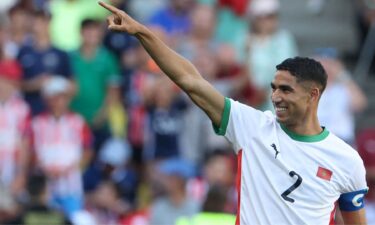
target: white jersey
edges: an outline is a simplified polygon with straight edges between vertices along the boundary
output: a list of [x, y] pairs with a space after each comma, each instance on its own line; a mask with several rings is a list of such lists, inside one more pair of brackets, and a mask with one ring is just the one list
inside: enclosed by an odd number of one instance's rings
[[79, 169], [79, 164], [82, 158], [83, 151], [90, 148], [91, 140], [91, 134], [89, 129], [83, 118], [79, 115], [75, 113], [67, 113], [58, 119], [56, 119], [51, 113], [45, 113], [37, 116], [32, 120], [31, 128], [33, 137], [32, 139], [38, 165], [38, 166], [44, 170], [51, 170], [66, 171], [65, 175], [53, 179], [49, 179], [49, 185], [51, 188], [53, 193], [61, 196], [75, 194], [77, 195], [82, 193], [82, 184], [81, 173]]
[[270, 111], [262, 112], [232, 100], [226, 99], [221, 127], [214, 130], [219, 134], [224, 135], [233, 144], [239, 160], [239, 167], [237, 184], [239, 185], [239, 206], [236, 224], [247, 225], [251, 224], [264, 225], [294, 224], [298, 225], [307, 224], [319, 225], [332, 223], [337, 201], [339, 202], [340, 208], [347, 211], [357, 210], [363, 207], [363, 197], [367, 190], [364, 165], [358, 153], [347, 144], [325, 129], [321, 134], [313, 136], [302, 136], [291, 132], [277, 122], [275, 117]]

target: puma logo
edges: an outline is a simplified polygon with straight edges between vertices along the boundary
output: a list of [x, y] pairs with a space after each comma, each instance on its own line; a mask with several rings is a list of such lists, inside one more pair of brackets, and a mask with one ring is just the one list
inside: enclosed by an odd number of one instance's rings
[[274, 143], [270, 145], [272, 146], [271, 147], [275, 150], [275, 159], [276, 159], [278, 154], [280, 153], [277, 149], [276, 145]]

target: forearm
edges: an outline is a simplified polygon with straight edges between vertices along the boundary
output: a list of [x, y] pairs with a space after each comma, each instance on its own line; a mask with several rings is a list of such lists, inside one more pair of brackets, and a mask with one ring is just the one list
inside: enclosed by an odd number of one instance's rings
[[185, 91], [189, 90], [189, 85], [192, 84], [191, 80], [195, 78], [199, 78], [200, 76], [198, 72], [194, 66], [187, 60], [172, 50], [157, 37], [147, 28], [145, 26], [141, 26], [140, 31], [135, 34], [145, 49], [157, 64], [164, 73], [182, 89]]
[[341, 211], [341, 212], [343, 219], [345, 225], [367, 225], [367, 222], [365, 214], [365, 210], [363, 209], [360, 210], [351, 212]]

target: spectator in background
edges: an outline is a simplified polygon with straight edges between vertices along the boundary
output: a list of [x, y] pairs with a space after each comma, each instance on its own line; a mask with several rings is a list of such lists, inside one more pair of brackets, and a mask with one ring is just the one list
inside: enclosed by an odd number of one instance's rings
[[38, 225], [43, 224], [64, 225], [71, 224], [68, 218], [63, 215], [62, 213], [52, 209], [49, 206], [48, 198], [47, 177], [42, 174], [32, 174], [27, 183], [27, 188], [30, 199], [29, 203], [19, 217], [10, 223], [8, 224]]
[[363, 129], [357, 134], [356, 141], [358, 152], [363, 159], [366, 170], [366, 178], [369, 189], [368, 193], [366, 196], [366, 206], [365, 204], [366, 211], [366, 215], [368, 224], [375, 224], [375, 128], [373, 127]]
[[325, 69], [328, 75], [327, 86], [320, 100], [320, 104], [318, 108], [318, 117], [321, 123], [336, 135], [352, 146], [354, 145], [355, 131], [355, 114], [361, 112], [367, 106], [367, 99], [363, 92], [351, 77], [351, 75], [345, 67], [343, 63], [339, 60], [335, 49], [321, 49], [317, 58], [321, 63]]
[[94, 135], [94, 148], [97, 152], [105, 140], [111, 136], [110, 129], [108, 123], [108, 110], [112, 107], [122, 107], [120, 89], [119, 65], [117, 59], [108, 50], [101, 46], [103, 34], [102, 25], [100, 21], [89, 19], [85, 19], [82, 23], [81, 28], [82, 44], [79, 49], [71, 53], [70, 58], [76, 81], [78, 91], [71, 104], [71, 108], [82, 115], [91, 127]]
[[225, 205], [223, 208], [223, 212], [232, 213], [236, 213], [237, 199], [237, 192], [234, 181], [235, 175], [234, 161], [231, 155], [233, 154], [222, 151], [215, 151], [207, 154], [204, 164], [202, 168], [202, 176], [195, 179], [189, 180], [188, 185], [188, 193], [192, 198], [197, 200], [202, 203], [207, 196], [207, 194], [210, 188], [217, 186], [225, 190], [226, 194], [226, 198]]
[[9, 22], [7, 28], [7, 33], [5, 42], [4, 49], [6, 56], [12, 58], [16, 58], [21, 47], [22, 46], [30, 42], [30, 35], [32, 26], [31, 22], [32, 16], [30, 12], [20, 4], [15, 4], [8, 12]]
[[[374, 32], [375, 26], [375, 4], [373, 0], [356, 0], [358, 1], [353, 1], [353, 3], [355, 7], [357, 15], [357, 20], [359, 33], [359, 37], [360, 41], [358, 45], [359, 49], [358, 50], [358, 55], [363, 53], [360, 51], [367, 51], [361, 47], [365, 44], [367, 39], [368, 39], [369, 43], [373, 42], [373, 37], [368, 36], [370, 35]], [[375, 57], [371, 58], [370, 74], [374, 74], [375, 70]]]
[[[5, 55], [3, 50], [4, 42], [4, 30], [0, 25], [0, 188], [2, 191], [2, 200], [0, 204], [0, 221], [6, 216], [1, 214], [5, 211], [6, 215], [15, 209], [15, 204], [14, 200], [20, 196], [24, 190], [24, 185], [26, 177], [28, 153], [28, 145], [30, 113], [28, 105], [21, 97], [19, 91], [19, 86], [22, 73], [20, 66], [15, 60], [9, 58]], [[9, 200], [7, 204], [3, 204], [7, 198]]]
[[[32, 26], [32, 41], [30, 44], [26, 44], [21, 47], [17, 57], [22, 67], [24, 74], [22, 84], [25, 100], [30, 104], [33, 116], [46, 110], [41, 94], [41, 89], [46, 80], [48, 80], [52, 75], [56, 75], [71, 79], [72, 77], [72, 73], [69, 58], [66, 52], [58, 49], [51, 44], [49, 32], [50, 15], [43, 11], [38, 11], [33, 13]], [[75, 91], [72, 84], [71, 94]]]
[[165, 188], [166, 195], [155, 200], [151, 207], [150, 212], [150, 224], [175, 224], [178, 218], [185, 216], [189, 218], [196, 214], [199, 210], [199, 204], [192, 199], [187, 196], [186, 189], [186, 181], [194, 175], [193, 169], [191, 165], [185, 161], [178, 159], [170, 159], [161, 162], [158, 168], [161, 174], [160, 180]]
[[195, 4], [195, 0], [169, 0], [169, 4], [164, 8], [163, 8], [158, 11], [156, 11], [154, 15], [150, 17], [149, 25], [162, 27], [166, 31], [168, 35], [174, 38], [173, 43], [183, 36], [190, 32], [191, 26], [191, 21], [190, 14], [191, 10]]
[[197, 4], [192, 10], [190, 16], [191, 23], [191, 27], [190, 31], [187, 35], [182, 38], [178, 46], [176, 47], [178, 52], [188, 59], [193, 60], [201, 49], [206, 49], [209, 51], [213, 52], [218, 45], [218, 44], [214, 39], [214, 35], [216, 24], [216, 20], [215, 11], [213, 7], [207, 5], [203, 5]]
[[248, 15], [250, 30], [246, 45], [247, 52], [245, 57], [248, 62], [250, 74], [253, 82], [256, 87], [262, 91], [263, 95], [263, 101], [257, 108], [264, 110], [274, 110], [271, 102], [269, 86], [274, 77], [275, 67], [278, 63], [286, 58], [297, 56], [297, 49], [295, 41], [292, 35], [287, 31], [279, 28], [279, 20], [278, 15], [280, 4], [278, 0], [254, 0], [249, 4]]
[[186, 108], [186, 104], [182, 99], [178, 97], [174, 84], [164, 77], [158, 77], [153, 87], [151, 95], [152, 98], [148, 100], [148, 117], [144, 150], [144, 156], [147, 161], [151, 160], [171, 158], [180, 156], [181, 144], [181, 134], [183, 130], [183, 112]]
[[219, 186], [213, 186], [209, 190], [201, 211], [196, 215], [190, 218], [183, 217], [178, 219], [175, 225], [224, 225], [235, 224], [236, 216], [232, 214], [225, 213], [225, 208], [227, 201], [227, 194], [226, 190]]
[[115, 183], [109, 180], [105, 180], [100, 183], [93, 193], [90, 193], [87, 203], [87, 211], [91, 214], [95, 221], [94, 225], [95, 224], [99, 225], [104, 224], [119, 224], [120, 219], [130, 210], [129, 205], [121, 199], [121, 195]]
[[168, 4], [169, 4], [169, 0], [129, 0], [128, 2], [127, 0], [129, 6], [129, 10], [134, 17], [145, 23], [149, 21], [151, 16], [155, 14], [155, 12], [163, 8]]
[[45, 100], [47, 104], [48, 111], [35, 117], [32, 122], [33, 145], [35, 154], [36, 163], [36, 167], [41, 169], [41, 171], [47, 175], [49, 188], [50, 190], [52, 203], [63, 210], [65, 214], [70, 218], [82, 209], [83, 205], [83, 199], [82, 178], [81, 169], [87, 165], [91, 156], [91, 133], [83, 118], [79, 115], [69, 111], [69, 105], [71, 97], [69, 93], [70, 84], [67, 79], [60, 77], [52, 77], [44, 83], [42, 91]]
[[97, 189], [103, 181], [111, 182], [116, 185], [119, 198], [131, 209], [135, 208], [136, 199], [135, 198], [139, 180], [139, 178], [133, 169], [130, 167], [131, 149], [128, 143], [118, 139], [111, 139], [106, 142], [100, 150], [97, 161], [95, 163], [84, 175], [85, 192], [90, 194], [91, 193], [95, 193]]

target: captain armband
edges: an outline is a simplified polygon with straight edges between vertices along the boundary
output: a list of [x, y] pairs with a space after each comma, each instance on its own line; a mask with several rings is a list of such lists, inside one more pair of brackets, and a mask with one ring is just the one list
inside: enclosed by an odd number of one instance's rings
[[341, 194], [341, 195], [338, 201], [339, 203], [339, 208], [343, 211], [355, 211], [363, 208], [364, 206], [364, 197], [366, 193], [367, 195], [368, 189], [363, 189], [363, 190], [352, 192]]

